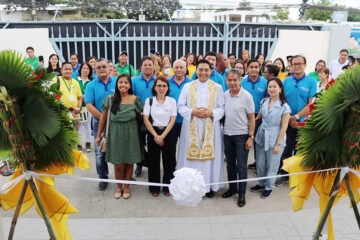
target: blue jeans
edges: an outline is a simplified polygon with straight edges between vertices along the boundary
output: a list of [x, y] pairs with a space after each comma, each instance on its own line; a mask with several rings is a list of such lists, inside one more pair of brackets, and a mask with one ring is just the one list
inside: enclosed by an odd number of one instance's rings
[[[282, 155], [284, 151], [284, 146], [281, 146], [280, 150], [278, 154], [274, 154], [273, 152], [274, 148], [269, 148], [269, 150], [265, 152], [265, 148], [260, 146], [256, 144], [256, 157], [257, 155], [256, 164], [257, 177], [273, 176], [277, 174], [280, 163], [280, 160]], [[272, 179], [260, 180], [259, 181], [259, 185], [261, 186], [265, 186], [266, 191], [267, 190], [271, 190], [276, 187], [275, 186], [275, 182], [276, 178], [270, 178]]]
[[[224, 135], [224, 139], [225, 153], [227, 161], [227, 166], [228, 180], [231, 181], [240, 179], [247, 179], [247, 166], [248, 156], [249, 150], [245, 149], [247, 141], [249, 137], [248, 135], [236, 135], [232, 136]], [[246, 190], [247, 182], [239, 183], [238, 190], [235, 182], [230, 184], [229, 185], [230, 190], [236, 190], [237, 188], [239, 194], [245, 194]]]
[[[96, 163], [96, 169], [100, 179], [108, 179], [108, 174], [109, 174], [107, 162], [105, 160], [105, 153], [100, 152], [96, 144], [95, 143], [95, 139], [94, 142], [95, 151]], [[96, 140], [98, 130], [99, 120], [98, 118], [94, 117], [93, 118], [93, 132], [94, 140], [95, 138]]]

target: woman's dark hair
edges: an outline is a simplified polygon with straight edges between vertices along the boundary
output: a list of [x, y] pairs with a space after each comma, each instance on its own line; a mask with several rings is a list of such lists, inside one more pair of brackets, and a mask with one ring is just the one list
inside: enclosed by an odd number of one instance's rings
[[283, 58], [276, 58], [274, 61], [274, 65], [276, 61], [280, 61], [282, 65], [282, 69], [281, 72], [285, 72], [285, 64], [283, 60], [281, 59]]
[[268, 89], [268, 86], [271, 81], [275, 81], [281, 89], [280, 95], [279, 97], [283, 106], [284, 103], [288, 103], [287, 102], [285, 95], [283, 86], [282, 82], [279, 78], [275, 77], [274, 78], [270, 78], [268, 81], [267, 86]]
[[265, 66], [265, 55], [262, 53], [258, 54], [256, 57], [256, 59], [259, 60], [260, 56], [263, 56], [264, 60], [261, 66], [261, 68], [264, 68]]
[[196, 63], [195, 61], [196, 65], [195, 63], [196, 66], [200, 60], [199, 59], [201, 56], [203, 60], [204, 58], [202, 54], [198, 54], [200, 55], [196, 56]]
[[326, 67], [326, 62], [324, 60], [320, 59], [319, 62], [318, 60], [315, 66], [315, 70], [313, 71], [317, 72], [317, 68], [316, 70], [318, 64], [322, 62], [323, 64], [324, 62], [324, 67]]
[[87, 61], [88, 63], [91, 59], [95, 59], [96, 61], [96, 57], [95, 56], [91, 56], [87, 58]]
[[244, 77], [245, 75], [245, 65], [243, 61], [241, 60], [236, 60], [234, 66], [235, 66], [240, 63], [243, 67], [243, 74], [240, 76]]
[[128, 90], [128, 94], [133, 94], [132, 88], [132, 84], [130, 76], [127, 74], [120, 74], [117, 79], [116, 82], [115, 92], [112, 103], [111, 110], [112, 113], [115, 114], [120, 110], [121, 97], [120, 92], [118, 88], [118, 81], [122, 78], [126, 78], [129, 83], [130, 87]]
[[156, 78], [154, 82], [154, 84], [152, 88], [152, 95], [155, 96], [157, 95], [157, 91], [156, 93], [155, 88], [156, 86], [158, 81], [162, 81], [166, 83], [168, 88], [167, 93], [166, 91], [166, 96], [168, 96], [170, 91], [170, 88], [168, 79], [164, 76], [160, 76]]
[[50, 61], [50, 59], [54, 56], [56, 56], [58, 60], [58, 62], [56, 66], [56, 69], [60, 69], [60, 65], [59, 56], [56, 54], [51, 54], [49, 57], [49, 62], [47, 70], [48, 72], [52, 71], [52, 67]]
[[91, 80], [92, 80], [92, 68], [88, 62], [83, 62], [80, 66], [78, 70], [79, 75], [81, 78], [81, 72], [84, 65], [87, 65], [89, 69], [88, 79]]
[[196, 66], [196, 62], [197, 58], [196, 58], [195, 54], [191, 53], [188, 53], [185, 58], [186, 58], [186, 62], [188, 58], [188, 57], [192, 55], [194, 59], [193, 60], [192, 64], [195, 66]]

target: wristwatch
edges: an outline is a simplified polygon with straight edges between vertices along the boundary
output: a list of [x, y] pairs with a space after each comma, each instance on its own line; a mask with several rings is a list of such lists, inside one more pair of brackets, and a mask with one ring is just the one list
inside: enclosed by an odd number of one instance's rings
[[250, 136], [249, 134], [249, 137], [253, 140], [254, 140], [254, 136]]
[[299, 118], [299, 115], [296, 114], [295, 116], [296, 120], [299, 120], [300, 116]]

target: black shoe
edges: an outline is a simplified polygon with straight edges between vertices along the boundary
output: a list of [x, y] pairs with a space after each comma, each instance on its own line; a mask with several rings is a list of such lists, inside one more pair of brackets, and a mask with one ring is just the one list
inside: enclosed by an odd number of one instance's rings
[[252, 163], [254, 164], [249, 164], [248, 167], [248, 169], [256, 169], [256, 163]]
[[91, 152], [91, 143], [90, 142], [86, 142], [86, 152]]
[[252, 192], [259, 192], [266, 189], [265, 188], [264, 186], [256, 185], [250, 188], [251, 193]]
[[142, 170], [142, 166], [141, 165], [137, 165], [136, 169], [135, 170], [135, 176], [137, 177], [141, 176]]
[[246, 203], [245, 198], [245, 194], [239, 194], [238, 199], [237, 205], [240, 207], [243, 207]]
[[77, 149], [78, 151], [82, 151], [83, 150], [82, 145], [77, 145]]
[[214, 196], [214, 192], [215, 191], [211, 190], [204, 195], [208, 198], [213, 198]]
[[272, 191], [273, 190], [266, 190], [262, 193], [261, 198], [265, 199], [269, 197], [271, 195]]
[[237, 190], [233, 189], [230, 189], [228, 190], [220, 196], [223, 198], [228, 198], [237, 193]]
[[99, 186], [99, 190], [102, 191], [106, 189], [108, 184], [107, 182], [100, 182], [98, 188]]
[[282, 177], [280, 178], [275, 181], [275, 186], [277, 186], [277, 187], [282, 185], [283, 184], [287, 184], [289, 181], [289, 177]]

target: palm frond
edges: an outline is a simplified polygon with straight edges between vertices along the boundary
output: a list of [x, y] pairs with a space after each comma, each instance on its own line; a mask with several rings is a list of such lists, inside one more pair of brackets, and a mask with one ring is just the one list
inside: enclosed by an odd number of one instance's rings
[[27, 97], [21, 107], [21, 111], [23, 114], [23, 118], [24, 126], [31, 135], [34, 141], [40, 146], [45, 146], [50, 138], [54, 138], [60, 129], [60, 122], [59, 118], [57, 114], [53, 109], [49, 108], [43, 98], [43, 97], [38, 96]]
[[4, 51], [0, 53], [0, 86], [5, 86], [10, 95], [14, 89], [23, 87], [27, 87], [28, 81], [31, 75], [31, 68], [27, 66], [25, 62], [23, 57], [19, 54], [12, 51]]

